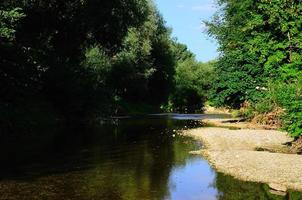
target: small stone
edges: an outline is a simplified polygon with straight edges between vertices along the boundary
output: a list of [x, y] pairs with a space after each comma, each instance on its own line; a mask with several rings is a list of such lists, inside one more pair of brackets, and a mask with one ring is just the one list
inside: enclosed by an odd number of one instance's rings
[[270, 183], [269, 186], [270, 188], [276, 191], [286, 192], [287, 190], [288, 189], [284, 186], [280, 184]]
[[270, 193], [278, 196], [286, 196], [287, 193], [285, 192], [273, 190], [269, 190]]
[[190, 151], [189, 154], [196, 155], [201, 155], [201, 151], [200, 150], [198, 151]]

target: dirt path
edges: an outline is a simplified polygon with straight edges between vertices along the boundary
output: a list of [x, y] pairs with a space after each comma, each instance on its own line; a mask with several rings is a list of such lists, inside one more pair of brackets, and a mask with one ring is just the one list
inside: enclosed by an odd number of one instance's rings
[[252, 130], [248, 129], [232, 130], [225, 128], [200, 128], [184, 131], [183, 134], [190, 136], [202, 141], [204, 145], [204, 149], [200, 151], [209, 161], [213, 167], [219, 171], [233, 176], [241, 180], [248, 181], [266, 183], [270, 185], [274, 189], [280, 191], [293, 190], [302, 191], [302, 156], [294, 154], [272, 153], [265, 151], [255, 151], [260, 149], [281, 152], [286, 148], [283, 144], [293, 140], [283, 132], [272, 130]]

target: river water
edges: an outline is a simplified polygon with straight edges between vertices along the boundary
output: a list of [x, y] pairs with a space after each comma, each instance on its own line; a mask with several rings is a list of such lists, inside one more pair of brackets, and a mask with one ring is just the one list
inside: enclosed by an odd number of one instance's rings
[[216, 199], [225, 200], [291, 199], [295, 200], [302, 199], [302, 194], [293, 192], [284, 197], [276, 196], [270, 193], [268, 186], [261, 184], [242, 182], [231, 177], [215, 172], [201, 156], [191, 155], [187, 152], [200, 149], [202, 145], [190, 138], [177, 135], [177, 130], [201, 126], [197, 120], [203, 118], [220, 118], [226, 116], [218, 115], [191, 115], [169, 114], [159, 114], [136, 118], [121, 118], [96, 126], [90, 126], [78, 124], [71, 124], [31, 134], [2, 139], [0, 149], [1, 162], [0, 171], [0, 200], [29, 200], [33, 199], [42, 200], [151, 200], [212, 200]]

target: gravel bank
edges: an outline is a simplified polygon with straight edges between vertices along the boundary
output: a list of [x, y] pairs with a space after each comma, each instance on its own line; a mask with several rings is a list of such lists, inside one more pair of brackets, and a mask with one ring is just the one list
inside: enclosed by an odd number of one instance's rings
[[190, 136], [202, 141], [204, 145], [204, 148], [201, 152], [209, 161], [213, 167], [219, 171], [235, 177], [241, 180], [248, 181], [266, 183], [270, 185], [278, 186], [278, 188], [285, 188], [282, 190], [293, 190], [302, 191], [302, 156], [294, 154], [272, 153], [265, 151], [256, 151], [256, 149], [267, 149], [279, 151], [285, 148], [283, 144], [293, 140], [283, 132], [272, 130], [251, 130], [247, 129], [235, 130], [231, 130], [224, 128], [200, 128], [184, 131], [184, 134]]
[[283, 144], [292, 141], [293, 139], [287, 136], [284, 132], [273, 130], [252, 130], [248, 129], [232, 130], [225, 128], [201, 128], [197, 129], [192, 129], [185, 132], [186, 135], [192, 136], [203, 141], [207, 149], [214, 150], [224, 150], [222, 151], [231, 150], [254, 150], [258, 148], [273, 149], [281, 149], [285, 146], [281, 144]]

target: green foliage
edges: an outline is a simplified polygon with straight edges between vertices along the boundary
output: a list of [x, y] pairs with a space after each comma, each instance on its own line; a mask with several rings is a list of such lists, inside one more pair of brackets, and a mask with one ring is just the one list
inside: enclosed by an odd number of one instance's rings
[[15, 29], [18, 21], [25, 16], [22, 12], [22, 9], [20, 8], [15, 8], [11, 10], [1, 10], [0, 8], [0, 39], [6, 39], [11, 40], [14, 38], [16, 30]]
[[[123, 45], [120, 52], [115, 57], [113, 60], [113, 66], [111, 74], [111, 82], [110, 84], [114, 86], [118, 95], [125, 99], [134, 103], [143, 102], [155, 105], [159, 105], [167, 101], [167, 97], [169, 94], [169, 88], [171, 87], [175, 64], [171, 46], [170, 31], [166, 28], [162, 18], [152, 6], [151, 8], [151, 14], [142, 26], [129, 29], [128, 33], [123, 42]], [[119, 81], [114, 80], [116, 77], [120, 77]], [[157, 95], [159, 91], [162, 95]]]
[[282, 83], [284, 82], [279, 82], [272, 84], [271, 85], [268, 95], [267, 95], [273, 103], [283, 108], [284, 108], [284, 116], [283, 114], [284, 127], [290, 134], [291, 136], [296, 137], [302, 135], [302, 79], [300, 78], [298, 82], [288, 84]]
[[[166, 103], [173, 87], [176, 61], [172, 47], [173, 41], [163, 19], [152, 2], [148, 0], [123, 0], [101, 1], [97, 0], [55, 1], [48, 2], [42, 1], [11, 1], [5, 0], [0, 2], [0, 97], [0, 108], [12, 114], [30, 110], [30, 103], [23, 105], [27, 107], [22, 109], [22, 101], [35, 102], [35, 97], [39, 96], [39, 100], [55, 110], [61, 118], [68, 120], [87, 120], [103, 116], [131, 113], [128, 105], [149, 105], [156, 110], [162, 105]], [[0, 124], [9, 122], [0, 118]], [[21, 121], [17, 116], [15, 121]], [[11, 112], [9, 108], [14, 108]]]
[[[283, 128], [288, 131], [291, 136], [296, 137], [300, 136], [302, 133], [302, 114], [301, 116], [302, 108], [302, 97], [301, 93], [302, 89], [301, 77], [300, 80], [293, 83], [285, 83], [281, 81], [270, 82], [268, 85], [268, 89], [266, 92], [265, 96], [253, 105], [248, 108], [251, 113], [248, 117], [252, 117], [258, 114], [267, 114], [271, 112], [278, 112], [278, 109], [284, 109], [280, 116], [283, 120]], [[243, 116], [247, 117], [247, 113]]]
[[188, 111], [201, 110], [203, 105], [207, 98], [207, 93], [211, 79], [213, 75], [213, 71], [212, 67], [208, 64], [199, 63], [193, 60], [186, 60], [177, 66], [175, 78], [175, 91], [173, 97], [173, 101], [175, 106], [181, 110], [187, 109]]
[[258, 102], [255, 106], [255, 110], [260, 113], [268, 113], [272, 111], [273, 111], [274, 107], [274, 103], [273, 105], [272, 102], [266, 100], [266, 99], [262, 99], [264, 100]]
[[[0, 39], [0, 83], [2, 87], [0, 91], [1, 100], [6, 104], [11, 103], [13, 99], [28, 99], [36, 95], [41, 96], [53, 105], [67, 119], [80, 117], [85, 118], [96, 113], [100, 114], [112, 106], [103, 106], [112, 100], [111, 92], [105, 82], [105, 77], [112, 59], [120, 50], [122, 43], [130, 28], [143, 25], [151, 11], [148, 0], [134, 0], [126, 1], [120, 0], [106, 1], [88, 0], [66, 1], [62, 2], [56, 1], [47, 2], [43, 1], [4, 1], [0, 2], [0, 10], [7, 10], [12, 12], [0, 12], [6, 17], [1, 19], [1, 27], [14, 29], [15, 39], [8, 42]], [[21, 16], [17, 14], [22, 9], [22, 20], [17, 21]], [[100, 51], [89, 49], [98, 47]], [[95, 107], [98, 101], [101, 106]]]
[[302, 48], [301, 44], [302, 40], [301, 28], [302, 18], [302, 5], [300, 1], [286, 0], [259, 1], [247, 0], [240, 1], [224, 0], [218, 0], [221, 9], [213, 18], [210, 22], [206, 22], [209, 35], [217, 39], [220, 47], [221, 55], [218, 60], [215, 68], [217, 76], [213, 84], [210, 99], [217, 106], [229, 106], [235, 108], [239, 108], [243, 102], [248, 101], [257, 113], [267, 113], [278, 107], [284, 108], [286, 113], [283, 118], [285, 127], [293, 137], [301, 134], [301, 101], [299, 93], [299, 77], [301, 77], [302, 63]]
[[301, 70], [301, 45], [302, 36], [299, 30], [301, 26], [302, 7], [300, 1], [289, 1], [285, 0], [279, 1], [257, 1], [249, 0], [239, 1], [221, 0], [217, 2], [222, 6], [221, 11], [217, 13], [211, 22], [207, 22], [209, 34], [218, 40], [222, 54], [217, 63], [217, 72], [218, 76], [213, 86], [212, 98], [216, 105], [227, 105], [233, 107], [238, 107], [245, 101], [256, 101], [263, 96], [263, 92], [256, 90], [257, 86], [261, 88], [266, 86], [268, 80], [273, 79], [281, 79], [286, 82], [290, 82], [298, 77]]
[[175, 54], [177, 61], [176, 71], [175, 76], [175, 86], [174, 91], [170, 97], [170, 101], [166, 108], [166, 109], [171, 110], [175, 110], [183, 112], [190, 112], [201, 111], [204, 103], [207, 99], [211, 81], [214, 76], [213, 62], [205, 63], [201, 63], [196, 61], [195, 56], [188, 50], [186, 46], [178, 43], [174, 42], [173, 50]]

